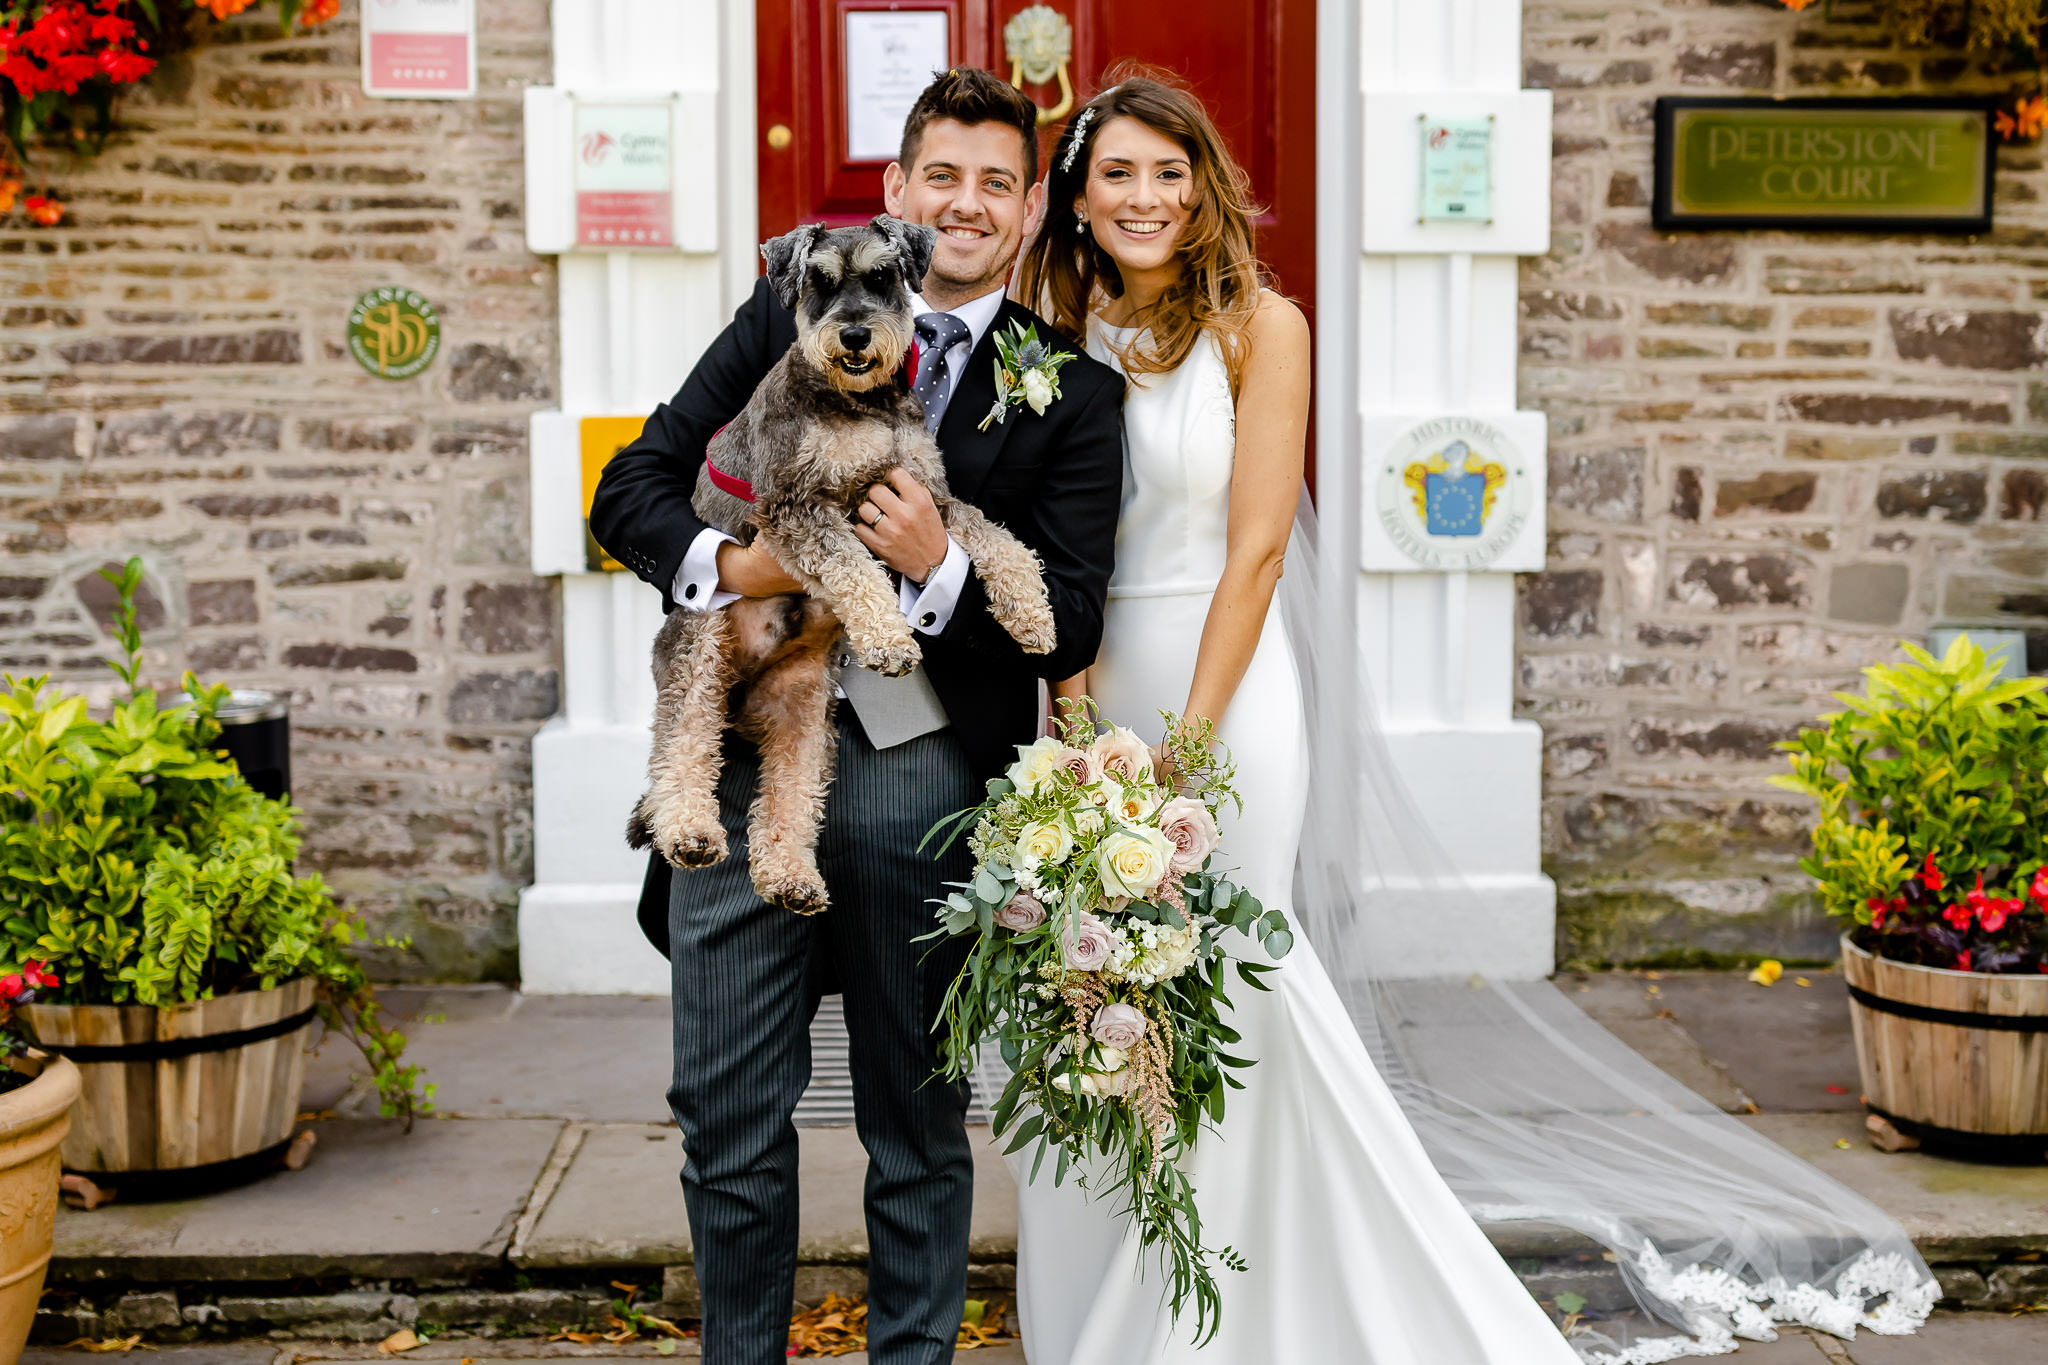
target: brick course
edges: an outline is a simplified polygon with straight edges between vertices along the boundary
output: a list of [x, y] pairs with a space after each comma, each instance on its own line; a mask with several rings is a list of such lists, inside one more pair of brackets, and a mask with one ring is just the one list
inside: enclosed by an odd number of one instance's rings
[[[553, 583], [526, 572], [526, 414], [549, 401], [556, 372], [553, 264], [524, 250], [521, 88], [550, 79], [548, 12], [543, 0], [492, 0], [479, 31], [478, 98], [466, 102], [370, 100], [360, 92], [356, 3], [315, 33], [280, 39], [273, 7], [215, 28], [215, 42], [168, 62], [121, 110], [122, 128], [92, 168], [58, 171], [71, 214], [60, 228], [0, 230], [0, 667], [56, 673], [109, 694], [100, 565], [139, 553], [147, 563], [148, 676], [173, 685], [181, 670], [289, 691], [293, 701], [295, 798], [307, 813], [305, 858], [380, 930], [413, 937], [410, 950], [374, 949], [371, 964], [381, 978], [503, 978], [515, 972], [514, 904], [531, 871], [529, 736], [559, 698], [559, 608]], [[361, 291], [389, 283], [419, 289], [440, 311], [444, 351], [422, 376], [394, 383], [365, 374], [345, 350], [347, 310]]]
[[2036, 667], [2048, 660], [2048, 373], [2048, 178], [2040, 145], [2002, 149], [1995, 229], [1980, 237], [1765, 232], [1660, 234], [1649, 225], [1651, 103], [1658, 94], [2006, 93], [2031, 81], [1988, 58], [1893, 48], [1865, 4], [1839, 0], [1830, 19], [1760, 4], [1651, 3], [1526, 8], [1526, 82], [1556, 90], [1553, 251], [1523, 264], [1522, 404], [1550, 415], [1550, 567], [1521, 583], [1518, 710], [1546, 726], [1546, 865], [1560, 885], [1561, 959], [1665, 962], [1716, 954], [1832, 955], [1834, 937], [1799, 871], [1811, 806], [1765, 784], [1784, 764], [1770, 745], [1831, 705], [1828, 694], [1937, 624], [2026, 628]]

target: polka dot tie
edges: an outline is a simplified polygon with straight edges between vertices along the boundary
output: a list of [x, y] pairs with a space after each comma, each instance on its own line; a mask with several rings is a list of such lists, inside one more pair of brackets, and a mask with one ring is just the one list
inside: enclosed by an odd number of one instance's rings
[[970, 329], [953, 314], [942, 312], [927, 312], [916, 315], [914, 325], [920, 344], [918, 369], [913, 381], [915, 391], [923, 403], [928, 430], [935, 433], [952, 393], [946, 354], [951, 348], [971, 337]]

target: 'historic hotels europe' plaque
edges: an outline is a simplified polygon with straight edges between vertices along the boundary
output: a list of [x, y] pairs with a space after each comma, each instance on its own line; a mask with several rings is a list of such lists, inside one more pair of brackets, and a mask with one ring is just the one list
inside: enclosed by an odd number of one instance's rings
[[1663, 97], [1656, 104], [1654, 224], [1664, 229], [1785, 227], [1973, 232], [1991, 224], [1995, 149], [1989, 99], [1727, 99]]

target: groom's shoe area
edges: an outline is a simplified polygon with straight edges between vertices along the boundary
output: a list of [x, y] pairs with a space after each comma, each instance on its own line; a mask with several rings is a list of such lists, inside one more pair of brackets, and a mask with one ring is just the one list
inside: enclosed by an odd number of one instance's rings
[[[405, 1327], [438, 1337], [409, 1356], [654, 1355], [655, 1337], [614, 1346], [479, 1339], [544, 1336], [564, 1326], [607, 1330], [606, 1315], [630, 1284], [636, 1308], [686, 1319], [697, 1309], [675, 1131], [660, 1097], [670, 1069], [669, 1002], [647, 997], [530, 997], [499, 987], [393, 990], [390, 1002], [419, 1060], [440, 1082], [437, 1113], [406, 1135], [375, 1115], [375, 1095], [348, 1077], [349, 1057], [332, 1045], [312, 1060], [305, 1101], [320, 1139], [311, 1164], [201, 1199], [61, 1211], [38, 1343], [137, 1335], [164, 1346], [158, 1365], [237, 1365], [377, 1355], [374, 1343]], [[1556, 987], [1666, 1071], [1899, 1218], [1934, 1268], [1947, 1297], [1947, 1313], [1911, 1339], [1861, 1335], [1853, 1344], [1794, 1331], [1772, 1344], [1745, 1344], [1735, 1358], [1772, 1364], [1975, 1365], [2048, 1358], [2048, 1313], [2007, 1314], [2048, 1300], [2048, 1168], [1983, 1166], [1872, 1150], [1863, 1138], [1841, 976], [1813, 969], [1761, 989], [1732, 972], [1561, 974]], [[798, 1303], [863, 1290], [868, 1243], [860, 1199], [866, 1159], [849, 1126], [850, 1110], [831, 1000], [815, 1030], [817, 1070], [801, 1110]], [[1571, 1236], [1525, 1226], [1487, 1229], [1538, 1300], [1576, 1293], [1595, 1311], [1627, 1305], [1613, 1266]], [[977, 1139], [968, 1295], [992, 1305], [1011, 1295], [1016, 1198], [1006, 1167]], [[1016, 1343], [960, 1357], [980, 1365], [1019, 1365]], [[281, 1339], [265, 1346], [200, 1344], [269, 1334]]]

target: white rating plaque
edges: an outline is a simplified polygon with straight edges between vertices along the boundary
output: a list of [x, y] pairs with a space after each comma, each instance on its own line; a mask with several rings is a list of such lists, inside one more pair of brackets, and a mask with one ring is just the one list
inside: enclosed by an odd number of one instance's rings
[[575, 103], [573, 137], [576, 244], [597, 247], [672, 247], [674, 243], [674, 101], [663, 100], [626, 103]]
[[366, 95], [388, 98], [467, 98], [475, 95], [475, 0], [362, 0], [362, 83]]

